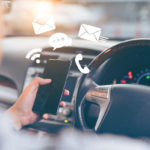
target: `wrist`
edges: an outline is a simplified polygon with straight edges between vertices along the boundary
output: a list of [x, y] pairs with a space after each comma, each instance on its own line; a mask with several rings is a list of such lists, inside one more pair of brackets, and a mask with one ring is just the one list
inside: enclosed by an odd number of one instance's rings
[[22, 127], [21, 120], [19, 119], [19, 115], [14, 107], [13, 106], [9, 108], [6, 112], [6, 114], [11, 120], [15, 129], [20, 130]]

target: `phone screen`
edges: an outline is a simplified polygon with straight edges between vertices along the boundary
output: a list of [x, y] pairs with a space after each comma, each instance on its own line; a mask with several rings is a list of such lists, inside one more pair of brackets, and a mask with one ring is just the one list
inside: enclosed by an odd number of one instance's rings
[[52, 82], [50, 84], [44, 85], [40, 85], [38, 90], [33, 108], [33, 111], [41, 115], [45, 113], [54, 114], [54, 115], [57, 114], [57, 110], [59, 106], [59, 103], [63, 94], [63, 92], [65, 84], [70, 67], [71, 63], [72, 62], [68, 60], [64, 60], [50, 59], [49, 61], [48, 59], [46, 66], [45, 64], [44, 72], [42, 76], [44, 78], [48, 78], [52, 79]]

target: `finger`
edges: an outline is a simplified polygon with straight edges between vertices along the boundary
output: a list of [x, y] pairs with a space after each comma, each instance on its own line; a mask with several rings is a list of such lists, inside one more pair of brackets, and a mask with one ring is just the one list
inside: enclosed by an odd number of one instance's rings
[[64, 95], [67, 96], [69, 96], [70, 93], [68, 89], [67, 91], [66, 88], [64, 91]]
[[38, 115], [33, 112], [32, 111], [30, 118], [30, 122], [31, 124], [38, 120]]
[[44, 85], [52, 82], [52, 80], [50, 79], [45, 79], [38, 77], [36, 77], [34, 81], [35, 82], [41, 85]]

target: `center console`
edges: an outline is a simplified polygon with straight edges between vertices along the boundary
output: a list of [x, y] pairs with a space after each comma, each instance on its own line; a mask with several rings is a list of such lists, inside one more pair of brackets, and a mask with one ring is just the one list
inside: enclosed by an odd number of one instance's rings
[[[70, 71], [68, 75], [67, 81], [66, 82], [65, 89], [69, 90], [69, 96], [67, 96], [63, 95], [61, 100], [60, 105], [58, 109], [57, 115], [45, 114], [43, 114], [43, 117], [41, 121], [39, 122], [43, 123], [54, 124], [59, 124], [72, 126], [74, 121], [73, 115], [74, 107], [74, 102], [73, 100], [75, 95], [74, 94], [75, 89], [76, 85], [77, 82], [79, 78], [79, 74], [75, 73], [74, 73]], [[30, 66], [27, 71], [26, 77], [25, 78], [23, 90], [36, 76], [38, 76], [43, 73], [44, 70], [43, 67], [37, 66]]]

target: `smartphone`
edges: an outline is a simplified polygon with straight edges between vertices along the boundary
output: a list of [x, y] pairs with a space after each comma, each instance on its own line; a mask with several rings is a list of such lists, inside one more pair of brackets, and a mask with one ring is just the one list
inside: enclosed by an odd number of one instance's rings
[[41, 115], [45, 113], [56, 115], [57, 113], [57, 112], [61, 98], [63, 94], [64, 89], [68, 73], [70, 69], [71, 63], [71, 61], [67, 60], [53, 59], [49, 59], [45, 65], [44, 67], [44, 71], [41, 77], [44, 78], [48, 78], [52, 79], [52, 82], [50, 84], [44, 85], [40, 85], [36, 96], [35, 102], [33, 106], [33, 111], [40, 115]]

